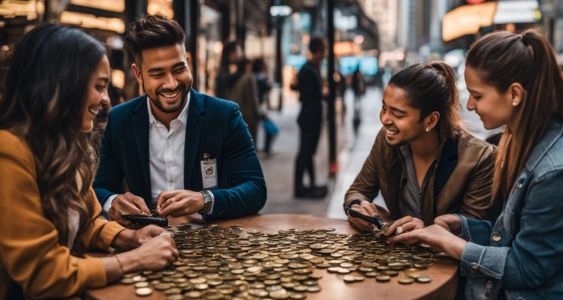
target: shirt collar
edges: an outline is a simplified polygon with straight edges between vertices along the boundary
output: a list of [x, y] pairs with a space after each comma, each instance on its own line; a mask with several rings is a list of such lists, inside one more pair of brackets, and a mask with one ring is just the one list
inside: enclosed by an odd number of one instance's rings
[[[186, 125], [187, 123], [187, 119], [188, 109], [190, 102], [190, 92], [188, 92], [186, 98], [185, 104], [181, 112], [178, 117], [173, 120], [179, 120], [182, 124]], [[153, 116], [150, 100], [148, 96], [147, 97], [147, 103], [149, 119], [149, 124], [151, 125], [155, 125], [160, 122]]]

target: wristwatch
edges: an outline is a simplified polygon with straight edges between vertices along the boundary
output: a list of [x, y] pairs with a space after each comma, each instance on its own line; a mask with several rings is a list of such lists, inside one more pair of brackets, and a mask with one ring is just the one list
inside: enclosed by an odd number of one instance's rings
[[211, 210], [213, 202], [212, 196], [210, 191], [206, 190], [202, 190], [201, 193], [202, 193], [204, 202], [204, 206], [202, 210], [199, 211], [204, 214], [208, 214], [211, 213]]

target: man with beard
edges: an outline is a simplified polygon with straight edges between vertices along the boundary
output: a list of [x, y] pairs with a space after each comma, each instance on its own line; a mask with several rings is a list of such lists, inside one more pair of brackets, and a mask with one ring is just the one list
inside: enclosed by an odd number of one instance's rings
[[[206, 219], [221, 219], [238, 217], [257, 213], [266, 202], [266, 187], [262, 171], [247, 127], [236, 104], [200, 93], [192, 88], [192, 77], [189, 67], [185, 45], [185, 34], [177, 22], [160, 16], [146, 16], [132, 23], [124, 39], [128, 49], [134, 59], [132, 69], [145, 94], [113, 108], [109, 116], [100, 151], [100, 161], [94, 185], [97, 196], [110, 218], [126, 226], [133, 225], [123, 215], [149, 214], [149, 210], [155, 210], [161, 216], [183, 216], [199, 213]], [[129, 190], [124, 191], [124, 182]]]
[[[491, 200], [491, 184], [496, 150], [493, 146], [474, 137], [461, 127], [460, 108], [453, 70], [446, 63], [434, 63], [413, 65], [399, 72], [392, 77], [384, 92], [380, 117], [383, 126], [376, 139], [371, 151], [360, 172], [345, 195], [344, 207], [369, 216], [379, 215], [388, 220], [396, 220], [385, 233], [386, 235], [414, 230], [433, 223], [434, 218], [440, 215], [450, 213], [459, 213], [473, 218], [484, 219], [496, 219], [501, 203]], [[348, 216], [352, 225], [361, 230], [371, 230], [374, 225], [359, 218]], [[380, 191], [383, 196], [387, 210], [371, 203]]]

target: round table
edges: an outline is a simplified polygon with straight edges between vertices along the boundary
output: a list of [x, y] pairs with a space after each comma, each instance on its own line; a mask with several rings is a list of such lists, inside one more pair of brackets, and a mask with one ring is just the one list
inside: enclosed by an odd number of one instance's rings
[[[457, 287], [457, 261], [445, 258], [440, 260], [422, 272], [432, 278], [432, 282], [425, 284], [400, 285], [397, 281], [397, 277], [392, 277], [391, 282], [381, 283], [369, 279], [362, 282], [351, 284], [344, 283], [340, 275], [332, 274], [322, 270], [314, 270], [324, 276], [319, 282], [322, 290], [318, 293], [307, 293], [307, 299], [397, 299], [454, 299]], [[280, 230], [295, 228], [301, 230], [310, 229], [334, 228], [336, 232], [352, 234], [356, 232], [346, 220], [338, 220], [308, 215], [286, 214], [268, 214], [251, 216], [237, 219], [212, 222], [221, 226], [230, 226], [237, 225], [249, 229], [255, 229], [268, 233], [274, 233]], [[109, 299], [166, 299], [165, 295], [155, 291], [150, 297], [135, 297], [135, 287], [116, 283], [104, 288], [86, 291], [85, 298], [98, 300]], [[174, 225], [180, 222], [172, 219], [170, 223]]]

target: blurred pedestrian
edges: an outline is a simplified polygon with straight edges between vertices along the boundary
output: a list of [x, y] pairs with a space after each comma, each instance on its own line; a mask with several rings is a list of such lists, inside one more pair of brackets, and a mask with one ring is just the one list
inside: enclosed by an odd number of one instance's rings
[[358, 134], [358, 131], [361, 124], [361, 102], [362, 98], [365, 93], [366, 89], [366, 85], [365, 78], [362, 73], [359, 64], [356, 69], [352, 75], [352, 87], [354, 95], [353, 110], [353, 127], [354, 133], [357, 138]]
[[[107, 87], [110, 81], [110, 65], [104, 46], [93, 38], [78, 29], [49, 24], [37, 27], [26, 34], [16, 50], [7, 76], [6, 95], [0, 106], [0, 206], [0, 279], [0, 299], [63, 298], [79, 295], [86, 289], [102, 287], [130, 272], [160, 269], [172, 263], [178, 254], [170, 237], [160, 235], [165, 230], [152, 225], [136, 230], [125, 229], [115, 222], [109, 222], [100, 218], [101, 207], [92, 188], [94, 157], [88, 137], [94, 126], [94, 120], [104, 103], [109, 103]], [[87, 250], [109, 250], [110, 246], [123, 250], [136, 249], [111, 256], [99, 257], [84, 256]]]
[[257, 98], [259, 103], [261, 124], [262, 123], [264, 131], [264, 152], [267, 158], [271, 153], [271, 146], [275, 137], [278, 133], [279, 129], [271, 119], [269, 118], [267, 113], [265, 112], [264, 103], [268, 106], [270, 105], [269, 98], [269, 93], [272, 88], [272, 84], [269, 79], [267, 66], [263, 58], [258, 58], [253, 61], [252, 70], [256, 82], [257, 92]]
[[[316, 180], [314, 162], [314, 157], [318, 144], [322, 127], [323, 110], [322, 101], [324, 97], [322, 79], [320, 72], [320, 67], [322, 62], [325, 57], [326, 45], [323, 39], [315, 37], [310, 40], [309, 49], [311, 56], [309, 60], [303, 65], [298, 74], [297, 79], [297, 88], [299, 92], [299, 99], [301, 103], [301, 109], [297, 120], [300, 130], [299, 149], [296, 160], [294, 184], [294, 194], [296, 198], [312, 198], [317, 199], [324, 198], [327, 193], [327, 186], [316, 186]], [[309, 185], [307, 188], [303, 182], [306, 171], [309, 176]]]
[[257, 127], [260, 117], [259, 104], [258, 104], [256, 84], [251, 71], [251, 65], [249, 60], [245, 58], [243, 53], [236, 41], [231, 41], [225, 43], [221, 57], [221, 63], [218, 75], [216, 79], [215, 92], [218, 97], [233, 101], [239, 105], [241, 113], [255, 144], [256, 145]]

